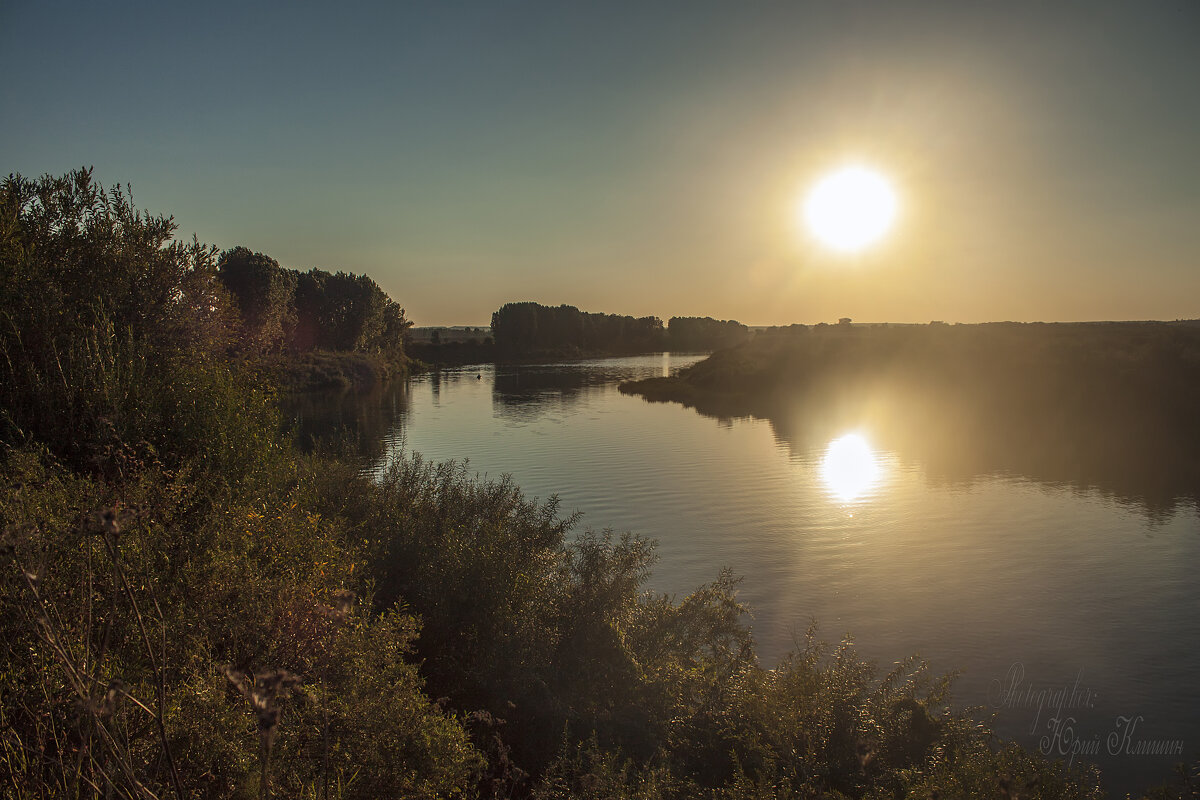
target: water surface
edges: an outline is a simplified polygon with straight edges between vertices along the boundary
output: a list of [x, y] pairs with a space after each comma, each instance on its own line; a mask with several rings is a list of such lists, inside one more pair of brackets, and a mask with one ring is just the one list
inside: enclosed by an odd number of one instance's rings
[[[681, 597], [728, 566], [744, 577], [739, 597], [751, 606], [759, 655], [768, 666], [789, 650], [815, 619], [827, 640], [851, 634], [861, 652], [884, 666], [918, 652], [939, 671], [959, 670], [955, 701], [995, 712], [1000, 732], [1056, 756], [1078, 749], [1104, 766], [1111, 789], [1130, 790], [1167, 777], [1173, 764], [1200, 752], [1200, 583], [1194, 577], [1200, 551], [1200, 518], [1192, 501], [1149, 508], [1109, 491], [1009, 474], [955, 476], [929, 472], [918, 456], [886, 449], [893, 432], [850, 426], [843, 419], [781, 431], [764, 419], [716, 420], [674, 404], [655, 404], [617, 392], [619, 381], [670, 373], [700, 357], [657, 355], [537, 366], [469, 366], [418, 376], [373, 398], [315, 404], [301, 415], [310, 427], [362, 426], [365, 451], [379, 462], [407, 449], [433, 460], [469, 459], [471, 469], [489, 475], [511, 474], [529, 496], [559, 496], [564, 512], [583, 511], [583, 527], [626, 529], [658, 541], [658, 561], [648, 588]], [[1182, 756], [1137, 755], [1138, 749], [1173, 749], [1181, 743]]]

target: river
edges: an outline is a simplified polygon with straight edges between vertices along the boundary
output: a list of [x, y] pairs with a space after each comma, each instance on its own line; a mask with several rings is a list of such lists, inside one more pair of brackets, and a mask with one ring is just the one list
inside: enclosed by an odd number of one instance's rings
[[767, 419], [711, 419], [679, 405], [651, 403], [616, 391], [620, 381], [672, 373], [701, 356], [662, 354], [542, 365], [461, 367], [420, 375], [371, 395], [330, 397], [293, 409], [305, 434], [341, 426], [357, 432], [368, 468], [407, 450], [432, 460], [467, 459], [472, 470], [494, 477], [509, 472], [531, 497], [559, 496], [563, 512], [583, 511], [581, 527], [628, 530], [657, 541], [658, 562], [647, 588], [681, 597], [728, 566], [744, 578], [739, 597], [749, 605], [760, 659], [774, 663], [815, 623], [827, 641], [851, 635], [860, 653], [878, 661], [881, 668], [917, 652], [939, 672], [958, 671], [954, 701], [995, 715], [1000, 733], [1053, 756], [1088, 758], [1102, 765], [1109, 790], [1123, 792], [1168, 779], [1172, 765], [1200, 751], [1200, 583], [1200, 516], [1193, 501], [1148, 507], [1099, 488], [1041, 481], [1013, 473], [947, 479], [912, 457], [886, 450], [887, 432], [816, 425], [782, 435]]

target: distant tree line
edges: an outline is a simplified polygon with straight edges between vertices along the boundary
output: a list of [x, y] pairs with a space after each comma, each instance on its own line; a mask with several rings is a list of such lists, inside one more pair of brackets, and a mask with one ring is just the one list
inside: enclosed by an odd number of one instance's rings
[[305, 272], [281, 267], [275, 259], [240, 246], [223, 252], [218, 260], [218, 274], [224, 286], [233, 296], [241, 316], [242, 342], [247, 348], [262, 352], [286, 351], [300, 353], [316, 350], [347, 351], [403, 355], [405, 333], [412, 323], [406, 319], [404, 310], [368, 276], [314, 269]]
[[671, 378], [652, 378], [623, 385], [620, 390], [656, 400], [675, 400], [717, 417], [754, 416], [771, 419], [778, 438], [808, 436], [807, 418], [794, 416], [794, 408], [835, 409], [842, 419], [869, 419], [876, 430], [887, 431], [889, 450], [918, 454], [927, 470], [943, 479], [969, 481], [981, 475], [1018, 474], [1056, 485], [1094, 487], [1163, 514], [1200, 499], [1200, 416], [1200, 327], [1193, 321], [1098, 323], [989, 323], [970, 325], [834, 325], [794, 326], [763, 331], [743, 346], [725, 349]]
[[673, 317], [665, 328], [661, 319], [652, 316], [638, 318], [613, 314], [584, 312], [571, 305], [547, 306], [533, 302], [507, 303], [492, 316], [492, 329], [498, 357], [506, 359], [546, 355], [585, 355], [642, 353], [666, 350], [710, 350], [737, 344], [751, 337], [749, 329], [740, 323], [703, 317]]
[[666, 335], [662, 320], [656, 317], [637, 318], [612, 314], [583, 312], [571, 305], [545, 306], [532, 301], [505, 304], [492, 315], [492, 330], [499, 357], [557, 354], [618, 354], [647, 352], [664, 349]]
[[736, 345], [748, 340], [752, 335], [748, 327], [734, 320], [718, 320], [708, 317], [672, 317], [668, 323], [668, 340], [672, 350], [713, 350]]

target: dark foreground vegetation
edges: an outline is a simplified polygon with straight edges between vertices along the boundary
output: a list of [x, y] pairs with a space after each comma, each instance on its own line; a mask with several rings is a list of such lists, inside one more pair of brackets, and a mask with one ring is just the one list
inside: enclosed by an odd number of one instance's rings
[[761, 668], [729, 573], [680, 600], [647, 594], [640, 587], [653, 561], [652, 546], [636, 537], [572, 531], [576, 522], [551, 503], [530, 502], [511, 482], [475, 479], [460, 466], [404, 458], [371, 478], [332, 456], [303, 456], [279, 435], [278, 410], [260, 372], [228, 356], [239, 325], [211, 248], [174, 242], [172, 220], [139, 213], [126, 193], [102, 191], [83, 173], [34, 181], [11, 177], [0, 192], [0, 523], [0, 784], [6, 797], [472, 797], [1098, 797], [1095, 774], [1056, 765], [992, 738], [985, 723], [947, 710], [947, 683], [911, 660], [880, 676], [846, 644], [829, 648], [810, 638], [776, 669]]
[[717, 353], [675, 377], [651, 379], [624, 385], [621, 389], [654, 400], [675, 400], [717, 417], [754, 415], [771, 419], [780, 438], [805, 446], [812, 433], [848, 425], [866, 425], [886, 440], [887, 448], [919, 460], [935, 478], [964, 481], [981, 474], [1013, 473], [1048, 482], [1098, 488], [1154, 509], [1169, 510], [1180, 500], [1200, 501], [1200, 324], [1180, 322], [943, 325], [915, 326], [799, 326], [760, 334], [751, 342]]
[[670, 350], [678, 352], [711, 350], [736, 344], [749, 337], [749, 328], [735, 321], [720, 321], [705, 317], [672, 317], [665, 328], [658, 317], [637, 318], [612, 314], [584, 312], [573, 306], [565, 305], [554, 307], [531, 302], [507, 303], [492, 315], [492, 325], [496, 358], [501, 361], [629, 355]]

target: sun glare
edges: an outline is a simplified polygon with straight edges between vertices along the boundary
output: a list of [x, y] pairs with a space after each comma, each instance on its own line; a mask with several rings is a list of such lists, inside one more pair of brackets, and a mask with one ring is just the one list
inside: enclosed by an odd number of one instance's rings
[[828, 489], [839, 501], [848, 503], [860, 498], [877, 483], [882, 472], [876, 456], [867, 440], [860, 433], [848, 433], [833, 441], [828, 446], [820, 467], [822, 479]]
[[840, 252], [851, 253], [865, 249], [886, 234], [895, 220], [898, 204], [896, 195], [887, 179], [877, 171], [860, 165], [850, 165], [827, 174], [812, 187], [803, 203], [803, 218], [811, 233], [825, 245]]

